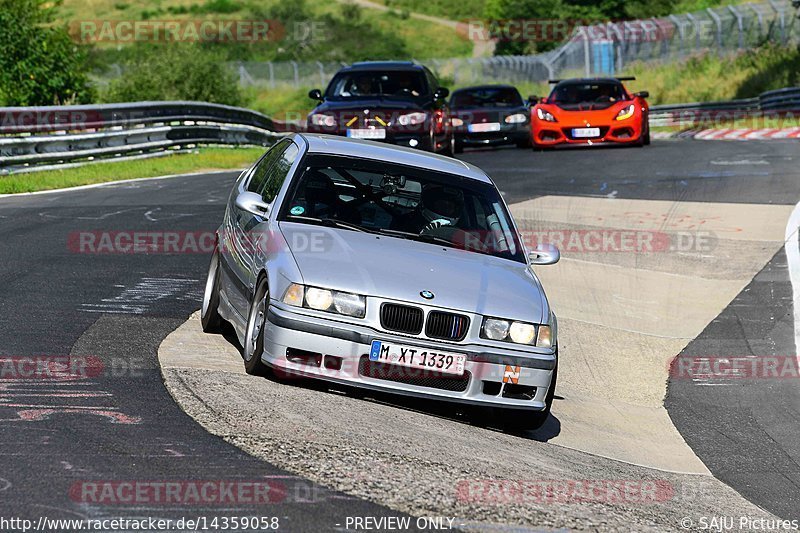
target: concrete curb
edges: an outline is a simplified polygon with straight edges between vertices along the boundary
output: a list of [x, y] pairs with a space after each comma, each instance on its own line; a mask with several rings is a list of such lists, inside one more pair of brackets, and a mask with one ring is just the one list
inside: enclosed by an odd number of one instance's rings
[[654, 132], [651, 138], [661, 140], [690, 138], [699, 140], [756, 141], [800, 139], [800, 127], [792, 127], [794, 128], [772, 129], [768, 128], [756, 129], [695, 129], [678, 132]]

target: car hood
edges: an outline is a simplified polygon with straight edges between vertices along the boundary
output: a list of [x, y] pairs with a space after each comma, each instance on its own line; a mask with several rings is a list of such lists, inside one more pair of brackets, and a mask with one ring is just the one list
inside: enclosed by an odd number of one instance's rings
[[492, 122], [503, 122], [506, 116], [521, 113], [527, 115], [529, 110], [525, 107], [477, 107], [473, 108], [451, 108], [451, 115], [461, 118], [471, 123]]
[[381, 99], [376, 98], [362, 99], [334, 100], [327, 100], [316, 107], [313, 111], [314, 113], [325, 112], [335, 112], [337, 113], [351, 111], [362, 113], [365, 109], [374, 110], [407, 111], [424, 111], [424, 102], [405, 99], [393, 99], [389, 97], [385, 97]]
[[[547, 301], [538, 279], [525, 264], [491, 256], [404, 239], [340, 229], [289, 222], [280, 222], [280, 228], [288, 242], [305, 284], [379, 297], [498, 317], [542, 323], [549, 314]], [[436, 297], [432, 300], [422, 299], [420, 291], [432, 291]]]

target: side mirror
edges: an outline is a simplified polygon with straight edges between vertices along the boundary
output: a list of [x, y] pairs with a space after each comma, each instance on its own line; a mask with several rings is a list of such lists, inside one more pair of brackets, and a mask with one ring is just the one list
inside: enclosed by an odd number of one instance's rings
[[323, 99], [321, 91], [318, 89], [314, 89], [310, 91], [309, 90], [308, 97], [313, 100], [322, 101]]
[[633, 94], [635, 95], [633, 96], [637, 96], [641, 98], [648, 98], [650, 95], [648, 91], [641, 91]]
[[437, 99], [441, 99], [446, 98], [448, 97], [450, 93], [449, 89], [448, 89], [444, 87], [439, 87], [434, 93], [434, 97]]
[[235, 202], [236, 207], [241, 210], [254, 215], [265, 218], [268, 216], [271, 209], [271, 205], [263, 201], [261, 195], [249, 191], [245, 191], [238, 195]]
[[551, 265], [557, 263], [560, 259], [560, 252], [558, 248], [551, 244], [539, 244], [534, 250], [529, 253], [528, 259], [529, 265]]
[[532, 95], [528, 97], [528, 102], [531, 107], [539, 102], [539, 97], [535, 95]]

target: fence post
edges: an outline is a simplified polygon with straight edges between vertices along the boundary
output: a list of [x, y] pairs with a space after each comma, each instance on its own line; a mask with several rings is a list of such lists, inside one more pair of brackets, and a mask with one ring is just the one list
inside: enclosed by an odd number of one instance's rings
[[754, 4], [748, 4], [751, 9], [756, 15], [759, 25], [759, 32], [760, 30], [759, 38], [763, 37], [765, 33], [769, 33], [765, 29], [765, 25], [762, 13]]
[[723, 47], [722, 27], [721, 18], [710, 8], [705, 9], [714, 22], [717, 29], [716, 33], [717, 37], [717, 44], [719, 51], [720, 55], [722, 55]]
[[770, 5], [779, 17], [781, 42], [782, 44], [786, 44], [785, 25], [785, 14], [784, 10], [778, 7], [774, 0], [768, 0]]
[[320, 61], [315, 62], [317, 63], [319, 69], [320, 81], [321, 86], [325, 87], [326, 83], [326, 78], [323, 65]]
[[738, 48], [743, 50], [744, 46], [744, 30], [743, 19], [741, 13], [733, 6], [729, 4], [728, 9], [735, 17], [737, 21], [738, 35]]
[[689, 21], [693, 23], [695, 34], [695, 49], [700, 49], [700, 27], [698, 23], [697, 19], [692, 13], [687, 13], [686, 16]]
[[584, 60], [584, 69], [586, 78], [591, 76], [591, 56], [589, 38], [588, 33], [585, 26], [581, 28], [583, 36]]
[[679, 38], [679, 53], [682, 57], [685, 53], [684, 46], [684, 29], [683, 25], [678, 18], [674, 15], [669, 15], [670, 20], [671, 20], [678, 30]]
[[239, 80], [240, 85], [244, 86], [253, 85], [255, 84], [254, 80], [246, 69], [243, 64], [240, 64], [238, 69], [239, 73]]
[[274, 66], [273, 64], [270, 60], [268, 63], [269, 74], [270, 78], [270, 87], [273, 88], [275, 87]]

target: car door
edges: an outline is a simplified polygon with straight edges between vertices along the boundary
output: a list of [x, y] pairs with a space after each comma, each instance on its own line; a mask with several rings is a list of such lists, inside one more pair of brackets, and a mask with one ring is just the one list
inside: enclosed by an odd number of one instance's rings
[[[244, 256], [244, 263], [248, 265], [248, 285], [250, 293], [254, 290], [258, 275], [265, 265], [267, 253], [270, 248], [270, 235], [267, 220], [261, 217], [252, 216], [251, 220], [247, 222], [241, 234], [243, 239], [242, 247]], [[300, 152], [299, 147], [293, 142], [289, 142], [287, 146], [275, 157], [271, 164], [264, 181], [257, 192], [261, 195], [264, 202], [271, 205], [270, 217], [276, 217], [279, 206], [274, 205], [276, 197]]]
[[288, 140], [283, 140], [271, 148], [252, 169], [248, 177], [240, 183], [231, 195], [227, 212], [225, 243], [223, 247], [223, 269], [225, 276], [225, 291], [230, 303], [241, 317], [245, 317], [248, 310], [250, 297], [250, 274], [252, 253], [246, 249], [251, 238], [247, 235], [263, 218], [247, 212], [239, 208], [236, 204], [236, 198], [244, 191], [260, 193], [267, 179], [271, 168], [275, 162], [292, 143]]

